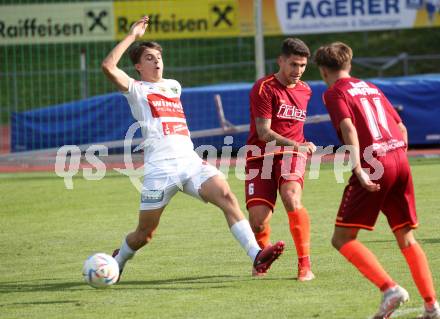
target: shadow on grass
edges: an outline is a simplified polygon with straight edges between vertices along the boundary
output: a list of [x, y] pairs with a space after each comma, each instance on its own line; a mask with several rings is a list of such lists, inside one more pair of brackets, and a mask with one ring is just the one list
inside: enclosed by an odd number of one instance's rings
[[395, 243], [396, 241], [395, 239], [381, 240], [373, 240], [363, 239], [359, 241], [362, 241], [360, 242], [367, 243]]
[[[243, 281], [243, 277], [224, 275], [220, 275], [218, 276], [211, 276], [189, 277], [175, 278], [156, 280], [146, 280], [126, 281], [122, 280], [118, 285], [118, 289], [145, 289], [168, 290], [194, 290], [226, 288], [230, 286], [225, 283]], [[74, 289], [77, 290], [90, 289], [85, 283], [80, 280], [72, 282], [49, 282], [62, 279], [39, 279], [37, 280], [9, 282], [0, 282], [0, 294], [23, 292], [54, 291], [58, 291]], [[161, 287], [164, 285], [187, 285], [189, 286], [179, 287], [172, 286], [166, 287]], [[251, 278], [247, 278], [246, 280], [251, 280]]]
[[419, 243], [420, 242], [423, 246], [423, 244], [439, 244], [440, 242], [440, 238], [432, 238], [420, 239], [421, 238], [417, 239]]
[[43, 305], [47, 305], [66, 304], [73, 304], [80, 305], [80, 301], [76, 300], [65, 300], [63, 301], [45, 301], [25, 302], [18, 302], [6, 304], [0, 304], [0, 309], [1, 307], [14, 306], [28, 306]]
[[[417, 238], [417, 240], [420, 244], [424, 245], [425, 244], [439, 244], [440, 242], [440, 238]], [[388, 240], [362, 240], [362, 242], [369, 243], [396, 243], [396, 240], [394, 239], [390, 239]]]

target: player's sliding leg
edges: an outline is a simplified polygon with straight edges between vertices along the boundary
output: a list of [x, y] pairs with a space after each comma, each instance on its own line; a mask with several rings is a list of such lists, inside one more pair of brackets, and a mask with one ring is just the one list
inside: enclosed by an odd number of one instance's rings
[[414, 237], [413, 232], [409, 226], [395, 231], [394, 234], [402, 253], [404, 256], [411, 272], [414, 281], [422, 298], [424, 299], [425, 313], [422, 318], [432, 319], [433, 318], [440, 318], [440, 308], [436, 298], [436, 293], [434, 287], [431, 271], [425, 253]]
[[150, 242], [159, 224], [160, 218], [165, 206], [160, 208], [151, 210], [141, 210], [139, 214], [139, 220], [138, 225], [135, 231], [128, 234], [122, 243], [121, 247], [113, 252], [113, 256], [119, 265], [120, 273], [118, 280], [119, 281], [126, 262], [134, 256], [137, 250], [138, 250]]
[[256, 273], [265, 273], [270, 267], [273, 262], [283, 253], [284, 247], [284, 242], [277, 242], [274, 246], [269, 246], [262, 250], [259, 246], [256, 240], [249, 223], [245, 218], [239, 207], [236, 197], [231, 191], [226, 181], [218, 175], [210, 178], [203, 183], [200, 188], [199, 193], [204, 200], [217, 206], [223, 211], [228, 224], [233, 235], [253, 262]]
[[315, 278], [315, 277], [311, 269], [310, 252], [310, 223], [308, 213], [305, 207], [303, 207], [301, 202], [302, 192], [302, 188], [300, 183], [295, 181], [284, 181], [280, 187], [280, 194], [289, 219], [289, 228], [296, 248], [298, 259], [298, 281], [309, 281]]
[[379, 319], [388, 318], [400, 305], [409, 300], [409, 295], [405, 289], [397, 285], [394, 281], [383, 268], [373, 253], [363, 244], [356, 240], [359, 229], [355, 228], [336, 227], [332, 239], [332, 245], [352, 264], [383, 293], [383, 298], [378, 311], [373, 319]]

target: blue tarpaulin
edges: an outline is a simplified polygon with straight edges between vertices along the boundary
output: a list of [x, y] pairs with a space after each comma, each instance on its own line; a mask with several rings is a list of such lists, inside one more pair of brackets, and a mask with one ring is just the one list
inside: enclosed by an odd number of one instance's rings
[[[11, 148], [13, 152], [59, 147], [63, 145], [72, 144], [76, 145], [111, 141], [124, 139], [128, 127], [134, 122], [127, 101], [121, 93], [112, 93], [83, 100], [12, 114], [11, 127]], [[440, 75], [423, 75], [406, 77], [379, 79], [369, 79], [382, 89], [393, 105], [402, 107], [400, 114], [409, 131], [409, 143], [413, 145], [440, 144]], [[194, 131], [220, 127], [214, 101], [214, 94], [221, 95], [226, 118], [234, 125], [249, 124], [249, 93], [253, 83], [234, 83], [184, 89], [181, 97], [190, 130]], [[340, 145], [330, 122], [305, 125], [306, 138], [318, 145]], [[322, 101], [322, 94], [327, 87], [320, 81], [309, 81], [313, 95], [308, 107], [308, 116], [327, 113]], [[219, 149], [224, 145], [222, 135], [194, 139], [195, 146], [203, 144], [213, 145]], [[234, 135], [234, 148], [238, 148], [245, 144], [247, 133]]]

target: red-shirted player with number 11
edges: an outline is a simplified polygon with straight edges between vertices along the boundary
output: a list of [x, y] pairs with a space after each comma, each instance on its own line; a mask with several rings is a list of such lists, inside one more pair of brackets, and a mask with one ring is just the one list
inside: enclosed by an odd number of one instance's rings
[[303, 130], [307, 112], [307, 105], [311, 95], [311, 90], [308, 85], [299, 80], [305, 70], [310, 54], [309, 49], [304, 42], [296, 38], [287, 38], [283, 43], [278, 61], [280, 71], [276, 73], [258, 80], [254, 85], [250, 94], [250, 130], [247, 142], [249, 150], [247, 155], [245, 192], [246, 196], [246, 205], [249, 212], [249, 221], [261, 248], [270, 246], [270, 235], [271, 231], [269, 223], [274, 209], [278, 190], [288, 215], [290, 229], [296, 248], [298, 259], [298, 281], [308, 281], [313, 279], [314, 275], [311, 270], [310, 255], [310, 227], [308, 212], [301, 202], [304, 172], [308, 153], [312, 153], [317, 149], [313, 143], [305, 141]]
[[[406, 152], [407, 142], [406, 129], [399, 116], [383, 93], [375, 85], [350, 76], [351, 62], [353, 54], [351, 48], [339, 41], [319, 48], [316, 52], [315, 61], [319, 68], [322, 78], [330, 88], [324, 93], [324, 102], [339, 136], [344, 144], [352, 146], [353, 173], [344, 192], [337, 217], [332, 243], [335, 248], [367, 278], [383, 292], [383, 299], [374, 319], [389, 318], [394, 311], [409, 298], [407, 291], [396, 283], [383, 268], [373, 253], [356, 238], [360, 229], [373, 230], [380, 210], [384, 213], [410, 269], [414, 281], [425, 303], [425, 311], [421, 318], [426, 319], [440, 319], [440, 308], [436, 298], [431, 272], [424, 252], [415, 239], [412, 229], [417, 227], [417, 221], [413, 183]], [[371, 177], [365, 170], [381, 176]]]

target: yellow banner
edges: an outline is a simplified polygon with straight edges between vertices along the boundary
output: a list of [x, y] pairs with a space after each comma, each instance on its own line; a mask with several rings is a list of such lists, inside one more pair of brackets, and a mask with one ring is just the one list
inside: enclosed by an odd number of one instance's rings
[[155, 39], [176, 39], [222, 37], [232, 37], [240, 34], [238, 4], [237, 0], [223, 1], [173, 0], [175, 1], [117, 1], [113, 3], [115, 35], [116, 39], [121, 39], [127, 34], [132, 23], [138, 20], [144, 15], [148, 15], [150, 19], [148, 28], [145, 37]]
[[[240, 36], [253, 36], [255, 32], [254, 17], [254, 6], [252, 0], [238, 0], [239, 6], [239, 22]], [[276, 6], [275, 4], [276, 0], [262, 0], [263, 25], [264, 35], [280, 35], [281, 31], [276, 11]]]

